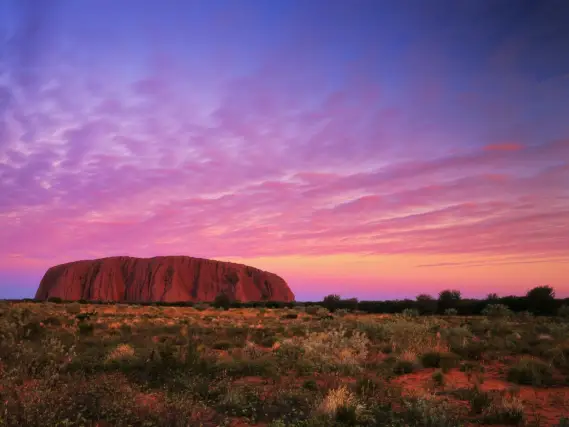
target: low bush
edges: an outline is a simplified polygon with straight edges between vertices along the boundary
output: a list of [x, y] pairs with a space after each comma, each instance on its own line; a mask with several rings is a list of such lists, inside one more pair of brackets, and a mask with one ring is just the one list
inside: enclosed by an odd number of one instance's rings
[[344, 329], [336, 329], [323, 332], [314, 332], [309, 334], [305, 337], [295, 337], [287, 341], [290, 347], [297, 347], [302, 350], [303, 358], [308, 362], [313, 363], [316, 368], [322, 371], [344, 369], [342, 370], [353, 371], [360, 369], [367, 356], [369, 343], [369, 339], [362, 333], [355, 331], [350, 334]]
[[94, 329], [94, 324], [85, 322], [80, 322], [78, 325], [78, 331], [80, 335], [93, 335]]
[[298, 318], [298, 314], [296, 313], [288, 313], [284, 315], [281, 317], [284, 319], [296, 319]]
[[365, 396], [373, 396], [377, 392], [383, 388], [384, 385], [373, 378], [365, 377], [357, 380], [355, 388], [358, 395]]
[[567, 305], [562, 305], [557, 311], [557, 315], [565, 319], [569, 319], [569, 306]]
[[318, 389], [318, 385], [315, 380], [311, 379], [308, 379], [304, 381], [302, 387], [307, 390], [313, 391], [317, 391]]
[[335, 421], [340, 425], [359, 425], [365, 415], [365, 408], [358, 400], [357, 396], [350, 392], [346, 386], [342, 386], [338, 388], [330, 390], [317, 408], [317, 412], [327, 417], [331, 420]]
[[412, 361], [408, 360], [397, 360], [393, 368], [393, 372], [397, 375], [409, 374], [410, 373], [414, 372], [416, 368], [416, 364]]
[[513, 314], [511, 310], [505, 305], [501, 304], [489, 304], [483, 309], [481, 314], [490, 317], [509, 317]]
[[450, 347], [451, 351], [465, 359], [472, 360], [482, 360], [485, 352], [486, 348], [485, 342], [481, 341], [472, 341], [461, 345], [459, 344], [455, 344]]
[[305, 308], [305, 312], [308, 314], [312, 315], [316, 315], [317, 314], [320, 307], [318, 306], [308, 306], [306, 307]]
[[218, 350], [227, 350], [233, 347], [233, 344], [229, 341], [215, 341], [217, 342], [213, 343], [212, 348]]
[[43, 320], [44, 325], [56, 326], [60, 326], [63, 324], [62, 320], [58, 317], [53, 316], [49, 316]]
[[484, 366], [477, 363], [467, 361], [463, 363], [460, 367], [460, 372], [472, 373], [476, 373], [480, 372], [481, 373], [485, 372], [485, 370]]
[[520, 360], [513, 366], [509, 370], [507, 376], [508, 381], [524, 385], [543, 386], [552, 384], [553, 380], [553, 372], [550, 365], [540, 360], [531, 358], [524, 358]]
[[403, 310], [402, 315], [405, 317], [417, 317], [420, 315], [419, 310], [412, 308], [407, 308]]
[[445, 377], [443, 372], [439, 370], [438, 370], [434, 372], [431, 377], [433, 381], [433, 383], [437, 386], [443, 386], [445, 382]]
[[218, 295], [217, 295], [211, 305], [215, 308], [223, 309], [224, 310], [228, 310], [231, 306], [231, 302], [232, 304], [230, 297], [226, 294], [222, 293]]
[[426, 368], [439, 368], [440, 366], [441, 354], [440, 352], [429, 352], [424, 354], [420, 356], [420, 358], [422, 365]]
[[425, 398], [421, 397], [404, 401], [403, 411], [401, 413], [403, 424], [389, 424], [398, 426], [435, 427], [457, 427], [461, 425], [456, 412], [447, 401], [438, 401], [433, 398]]
[[429, 352], [424, 354], [420, 357], [421, 363], [424, 367], [429, 368], [441, 368], [445, 373], [458, 366], [459, 365], [460, 357], [454, 353], [444, 352], [438, 352]]
[[492, 398], [489, 393], [481, 390], [477, 385], [468, 390], [468, 399], [470, 406], [471, 412], [474, 414], [481, 414], [489, 407], [492, 402]]
[[75, 315], [80, 313], [81, 311], [81, 305], [78, 303], [70, 303], [69, 305], [68, 303], [65, 307], [66, 312], [69, 314]]
[[506, 396], [497, 401], [495, 401], [488, 405], [483, 412], [483, 422], [490, 424], [515, 425], [521, 425], [525, 422], [524, 406], [521, 400], [516, 397]]

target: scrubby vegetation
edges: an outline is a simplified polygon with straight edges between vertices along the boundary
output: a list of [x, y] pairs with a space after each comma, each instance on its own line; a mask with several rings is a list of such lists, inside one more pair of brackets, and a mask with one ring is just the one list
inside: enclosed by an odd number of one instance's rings
[[[569, 318], [569, 298], [563, 299], [556, 299], [554, 289], [548, 286], [539, 286], [529, 290], [525, 296], [508, 296], [500, 297], [496, 294], [489, 294], [484, 300], [463, 298], [461, 292], [457, 290], [445, 290], [440, 292], [437, 299], [427, 294], [420, 294], [413, 300], [409, 299], [381, 301], [359, 301], [355, 298], [342, 299], [339, 295], [332, 294], [317, 302], [288, 302], [268, 301], [246, 302], [234, 301], [224, 294], [218, 295], [211, 304], [213, 307], [226, 309], [233, 308], [294, 308], [298, 310], [312, 310], [315, 314], [319, 307], [327, 311], [319, 313], [344, 313], [354, 311], [365, 313], [384, 314], [403, 314], [409, 317], [420, 315], [444, 314], [451, 315], [486, 315], [492, 317], [507, 317], [515, 314], [521, 317], [536, 315], [557, 316], [563, 318]], [[209, 304], [188, 302], [177, 302], [169, 303], [154, 302], [130, 304], [140, 306], [162, 306], [193, 307], [199, 310], [207, 309]], [[92, 301], [80, 300], [79, 304], [101, 305], [110, 304], [102, 301]], [[54, 297], [48, 300], [53, 303], [70, 303]], [[25, 302], [40, 302], [28, 298]]]
[[460, 292], [441, 294], [445, 302], [440, 308], [437, 300], [424, 295], [400, 314], [371, 314], [362, 312], [359, 302], [332, 296], [322, 303], [303, 306], [268, 304], [261, 308], [235, 308], [235, 303], [219, 297], [212, 306], [198, 303], [195, 307], [51, 302], [0, 302], [0, 426], [273, 426], [402, 426], [523, 425], [533, 426], [567, 425], [569, 394], [569, 326], [563, 309], [558, 317], [544, 316], [544, 311], [561, 309], [551, 304], [552, 294], [540, 289], [537, 300], [524, 308], [534, 312], [516, 311], [493, 295], [477, 317], [460, 314]]

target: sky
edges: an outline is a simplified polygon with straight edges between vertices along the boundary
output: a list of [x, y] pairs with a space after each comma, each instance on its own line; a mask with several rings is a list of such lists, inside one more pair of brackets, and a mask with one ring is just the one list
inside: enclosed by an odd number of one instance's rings
[[32, 297], [47, 267], [64, 262], [118, 255], [140, 256], [187, 255], [246, 263], [282, 275], [299, 300], [314, 300], [331, 293], [363, 299], [405, 298], [455, 287], [467, 296], [524, 294], [532, 286], [550, 284], [560, 296], [569, 297], [569, 2], [562, 0], [415, 0], [80, 0], [0, 0], [0, 298]]

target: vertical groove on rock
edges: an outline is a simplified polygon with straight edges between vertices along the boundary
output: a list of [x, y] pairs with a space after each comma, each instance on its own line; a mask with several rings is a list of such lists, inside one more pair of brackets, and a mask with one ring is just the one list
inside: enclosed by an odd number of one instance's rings
[[194, 269], [194, 275], [192, 288], [191, 293], [192, 298], [197, 299], [198, 297], [199, 282], [200, 278], [201, 270], [201, 263], [197, 263], [196, 267]]

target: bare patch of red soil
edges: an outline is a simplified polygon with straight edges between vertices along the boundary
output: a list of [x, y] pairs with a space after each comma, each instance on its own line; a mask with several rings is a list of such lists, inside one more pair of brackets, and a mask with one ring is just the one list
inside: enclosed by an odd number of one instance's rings
[[[539, 425], [550, 426], [558, 424], [561, 418], [569, 416], [569, 387], [556, 387], [542, 388], [527, 386], [521, 386], [505, 381], [499, 377], [501, 370], [497, 365], [486, 370], [483, 376], [483, 381], [479, 386], [482, 391], [504, 393], [509, 392], [517, 396], [522, 400], [528, 420], [532, 422], [539, 421]], [[431, 377], [435, 369], [425, 369], [417, 372], [401, 376], [393, 380], [392, 383], [402, 386], [404, 394], [411, 395], [426, 393], [430, 390], [435, 391], [449, 391], [472, 387], [475, 383], [475, 376], [470, 376], [457, 370], [453, 370], [445, 375], [445, 385], [437, 388], [433, 383]]]
[[268, 383], [267, 379], [259, 376], [246, 376], [237, 379], [231, 384], [236, 385], [245, 385], [260, 386], [264, 385]]
[[140, 392], [135, 394], [134, 399], [138, 407], [146, 411], [153, 412], [159, 412], [163, 410], [164, 404], [164, 396], [159, 393], [142, 393]]

